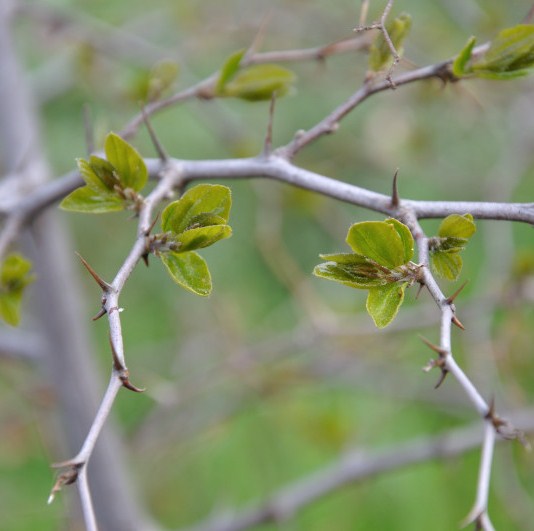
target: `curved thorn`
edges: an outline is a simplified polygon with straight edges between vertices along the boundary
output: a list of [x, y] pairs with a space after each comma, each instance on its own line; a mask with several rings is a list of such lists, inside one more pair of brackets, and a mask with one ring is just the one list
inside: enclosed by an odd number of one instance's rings
[[95, 321], [99, 319], [107, 313], [107, 310], [103, 307], [102, 307], [95, 316], [92, 317], [92, 321]]

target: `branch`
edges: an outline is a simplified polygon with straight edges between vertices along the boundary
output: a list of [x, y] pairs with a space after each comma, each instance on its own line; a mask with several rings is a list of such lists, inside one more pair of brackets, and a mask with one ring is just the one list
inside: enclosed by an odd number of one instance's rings
[[[263, 523], [287, 520], [305, 507], [318, 499], [343, 487], [376, 475], [435, 459], [450, 458], [464, 453], [477, 447], [482, 441], [479, 423], [474, 423], [466, 427], [451, 430], [439, 436], [418, 438], [402, 444], [398, 444], [384, 450], [374, 451], [353, 450], [323, 469], [303, 479], [282, 488], [262, 503], [254, 503], [239, 512], [226, 511], [210, 520], [185, 529], [182, 531], [241, 531]], [[510, 417], [528, 431], [534, 430], [534, 410], [526, 409], [512, 413]]]

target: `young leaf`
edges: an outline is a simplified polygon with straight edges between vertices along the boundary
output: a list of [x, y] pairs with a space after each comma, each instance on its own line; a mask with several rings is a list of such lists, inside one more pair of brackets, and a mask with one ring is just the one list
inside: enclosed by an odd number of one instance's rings
[[[369, 70], [376, 72], [386, 69], [392, 64], [393, 58], [390, 47], [386, 41], [382, 32], [379, 32], [370, 48], [368, 63]], [[386, 28], [392, 43], [399, 56], [401, 56], [403, 51], [402, 45], [410, 30], [411, 26], [411, 16], [404, 12], [388, 24]]]
[[462, 270], [463, 262], [459, 252], [436, 251], [431, 253], [431, 261], [432, 267], [436, 274], [451, 281], [457, 280]]
[[484, 77], [494, 79], [509, 79], [522, 76], [529, 74], [534, 66], [534, 25], [521, 24], [510, 28], [503, 29], [491, 44], [489, 49], [481, 60], [472, 65], [473, 71], [480, 77]]
[[212, 224], [215, 220], [217, 225], [228, 222], [231, 205], [231, 193], [229, 188], [221, 185], [202, 184], [194, 187], [189, 190], [178, 200], [168, 205], [164, 210], [162, 214], [162, 225], [163, 231], [179, 234], [191, 228], [195, 228], [199, 226], [210, 226], [206, 223]]
[[382, 328], [388, 325], [395, 317], [404, 299], [404, 294], [408, 283], [398, 283], [396, 282], [377, 287], [370, 288], [366, 304], [367, 311], [372, 318], [375, 324], [378, 328]]
[[20, 321], [20, 307], [24, 291], [27, 285], [34, 281], [34, 276], [29, 273], [31, 269], [31, 263], [19, 254], [11, 254], [6, 258], [1, 267], [0, 274], [0, 317], [7, 323], [13, 326], [17, 326]]
[[441, 237], [448, 237], [468, 239], [476, 232], [476, 226], [474, 222], [472, 214], [457, 215], [459, 214], [453, 214], [446, 217], [441, 223], [437, 234]]
[[360, 255], [352, 253], [344, 253], [340, 254], [331, 254], [319, 255], [324, 259], [329, 261], [316, 266], [313, 272], [316, 276], [335, 281], [353, 288], [364, 289], [385, 284], [387, 281], [384, 277], [384, 271], [376, 264]]
[[103, 213], [123, 210], [125, 206], [125, 202], [117, 194], [96, 191], [88, 186], [84, 186], [75, 190], [63, 199], [59, 206], [64, 210], [77, 212], [98, 214]]
[[118, 180], [114, 175], [114, 168], [108, 161], [95, 156], [91, 156], [89, 161], [82, 159], [77, 159], [77, 165], [81, 175], [88, 187], [98, 193], [108, 193], [113, 192], [114, 186], [119, 184]]
[[456, 77], [460, 78], [468, 74], [473, 71], [470, 69], [466, 71], [466, 66], [470, 59], [472, 51], [476, 42], [476, 39], [473, 35], [467, 42], [463, 49], [460, 52], [455, 59], [452, 65], [452, 72]]
[[413, 258], [414, 250], [414, 240], [412, 235], [408, 227], [399, 221], [393, 218], [385, 219], [385, 222], [393, 226], [399, 236], [403, 246], [404, 250], [404, 254], [403, 263], [407, 263]]
[[[404, 229], [399, 228], [404, 225], [399, 222], [394, 223], [389, 220], [384, 222], [376, 221], [361, 222], [355, 224], [350, 227], [346, 240], [356, 253], [367, 257], [381, 265], [385, 266], [389, 268], [394, 268], [404, 264], [412, 258], [413, 254], [413, 238], [408, 236]], [[406, 226], [406, 231], [409, 231]]]
[[178, 284], [184, 288], [196, 294], [203, 296], [208, 296], [211, 292], [212, 287], [210, 274], [206, 263], [203, 258], [193, 251], [183, 253], [167, 252], [161, 253], [160, 256], [172, 279]]
[[238, 72], [232, 80], [226, 83], [219, 95], [230, 97], [235, 97], [251, 101], [271, 100], [273, 93], [278, 97], [282, 97], [290, 91], [295, 80], [295, 74], [291, 71], [275, 64], [260, 64], [248, 67]]
[[210, 246], [220, 240], [228, 238], [232, 235], [232, 229], [227, 225], [211, 225], [187, 230], [177, 236], [175, 241], [180, 245], [177, 252], [181, 253]]
[[105, 151], [108, 161], [112, 164], [116, 171], [118, 177], [123, 188], [130, 188], [136, 191], [140, 191], [146, 184], [148, 177], [147, 169], [143, 159], [133, 147], [119, 136], [113, 133], [109, 133], [105, 142]]
[[220, 71], [219, 77], [217, 81], [216, 88], [216, 95], [223, 95], [226, 84], [233, 78], [239, 69], [240, 63], [246, 51], [245, 49], [242, 49], [236, 52], [235, 52], [228, 57]]

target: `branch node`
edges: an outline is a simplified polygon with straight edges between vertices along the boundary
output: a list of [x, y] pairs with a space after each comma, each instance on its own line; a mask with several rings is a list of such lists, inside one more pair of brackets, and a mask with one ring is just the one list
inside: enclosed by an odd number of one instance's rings
[[52, 464], [52, 468], [59, 468], [68, 467], [67, 470], [58, 475], [48, 498], [47, 503], [49, 506], [54, 500], [56, 494], [62, 490], [63, 486], [72, 484], [77, 481], [80, 469], [84, 466], [85, 463], [73, 463], [69, 461]]
[[445, 379], [449, 371], [446, 366], [446, 356], [448, 355], [448, 351], [432, 343], [423, 336], [419, 336], [422, 341], [432, 350], [438, 354], [438, 359], [431, 359], [428, 363], [423, 369], [424, 372], [428, 372], [437, 366], [440, 369], [441, 373], [440, 377], [434, 387], [434, 389], [439, 388]]
[[103, 280], [88, 263], [80, 254], [76, 252], [77, 256], [78, 256], [82, 263], [94, 279], [104, 292], [108, 293], [112, 290], [112, 286]]

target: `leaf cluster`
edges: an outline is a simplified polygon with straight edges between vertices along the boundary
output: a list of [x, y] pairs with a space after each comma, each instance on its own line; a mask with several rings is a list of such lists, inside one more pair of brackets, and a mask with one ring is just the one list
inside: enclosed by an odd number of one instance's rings
[[296, 78], [295, 74], [290, 70], [276, 64], [267, 63], [242, 67], [241, 62], [245, 54], [245, 50], [239, 50], [228, 57], [221, 69], [215, 88], [215, 95], [219, 97], [234, 97], [250, 101], [270, 100], [272, 96], [281, 97], [289, 93], [292, 88]]
[[534, 25], [521, 24], [510, 28], [503, 29], [491, 43], [487, 51], [479, 58], [472, 58], [472, 52], [476, 41], [475, 37], [471, 37], [453, 62], [452, 69], [454, 75], [459, 78], [473, 75], [477, 77], [492, 79], [512, 79], [530, 74], [534, 66]]
[[195, 250], [210, 246], [220, 240], [230, 238], [232, 231], [228, 223], [231, 205], [231, 193], [229, 188], [221, 185], [202, 184], [194, 187], [187, 191], [180, 199], [169, 204], [162, 213], [162, 227], [163, 233], [153, 237], [152, 247], [161, 259], [172, 279], [181, 286], [190, 291], [199, 295], [206, 296], [210, 294], [212, 288], [210, 272], [205, 261]]
[[19, 254], [13, 253], [6, 257], [0, 269], [0, 317], [7, 323], [13, 326], [17, 326], [20, 321], [20, 307], [25, 288], [34, 281], [35, 277], [31, 272], [32, 263]]
[[[368, 67], [370, 71], [377, 72], [387, 69], [393, 63], [394, 59], [389, 45], [384, 36], [382, 31], [376, 37], [370, 47], [368, 59]], [[410, 15], [406, 13], [402, 13], [386, 25], [386, 30], [395, 49], [398, 55], [402, 57], [403, 49], [403, 44], [410, 31], [412, 20]]]
[[113, 133], [109, 133], [106, 138], [104, 148], [106, 159], [91, 155], [90, 160], [78, 159], [77, 164], [86, 185], [75, 190], [63, 199], [60, 206], [64, 210], [96, 214], [131, 209], [138, 211], [142, 202], [142, 197], [139, 193], [144, 187], [148, 178], [147, 168], [142, 157], [133, 147], [119, 136]]
[[366, 307], [376, 326], [382, 328], [388, 325], [395, 317], [404, 299], [405, 288], [417, 280], [419, 267], [411, 262], [414, 252], [414, 240], [407, 226], [395, 219], [391, 218], [384, 221], [369, 221], [352, 224], [345, 239], [354, 252], [350, 253], [320, 255], [326, 262], [315, 267], [314, 272], [316, 276], [335, 281], [353, 288], [368, 290]]
[[445, 218], [440, 225], [438, 232], [438, 237], [430, 238], [429, 245], [431, 264], [435, 273], [441, 277], [452, 281], [457, 280], [462, 270], [463, 262], [460, 254], [465, 248], [469, 239], [476, 231], [476, 226], [471, 214], [458, 215], [454, 214]]

